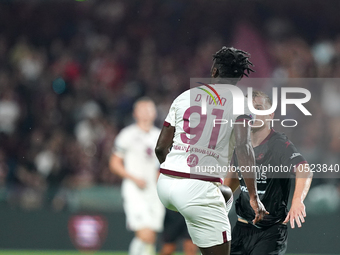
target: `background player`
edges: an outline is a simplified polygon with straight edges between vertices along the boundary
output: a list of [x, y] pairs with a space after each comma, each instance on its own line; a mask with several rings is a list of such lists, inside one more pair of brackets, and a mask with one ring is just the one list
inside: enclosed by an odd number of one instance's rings
[[156, 183], [159, 168], [155, 154], [153, 149], [156, 143], [160, 130], [153, 125], [156, 115], [156, 110], [153, 101], [147, 98], [141, 98], [135, 103], [133, 115], [136, 121], [136, 123], [124, 128], [117, 137], [115, 141], [114, 151], [110, 160], [110, 167], [112, 171], [123, 178], [122, 189], [122, 193], [127, 221], [127, 227], [131, 230], [135, 232], [135, 236], [130, 245], [129, 250], [129, 255], [144, 255], [155, 254], [155, 249], [154, 245], [156, 238], [156, 233], [162, 230], [165, 209], [159, 200], [156, 189]]
[[[291, 183], [290, 172], [274, 176], [272, 173], [259, 172], [257, 182], [258, 193], [262, 202], [270, 214], [265, 216], [263, 220], [253, 225], [251, 220], [255, 217], [252, 209], [249, 205], [249, 195], [243, 179], [241, 175], [237, 176], [236, 172], [229, 172], [228, 176], [225, 180], [225, 185], [228, 185], [234, 192], [240, 185], [241, 193], [235, 204], [238, 220], [232, 234], [231, 254], [235, 255], [240, 254], [263, 255], [270, 254], [285, 254], [287, 246], [287, 228], [286, 223], [290, 221], [291, 227], [294, 228], [294, 220], [299, 228], [304, 221], [306, 214], [305, 207], [303, 202], [308, 192], [312, 178], [307, 162], [303, 157], [296, 149], [292, 142], [282, 133], [275, 132], [270, 126], [270, 121], [266, 121], [274, 118], [274, 113], [262, 116], [258, 115], [253, 123], [251, 139], [255, 154], [256, 166], [291, 166], [296, 176], [296, 185], [291, 207], [288, 213], [287, 206]], [[254, 91], [252, 96], [254, 108], [260, 110], [265, 110], [270, 108], [272, 103], [270, 99], [265, 93], [258, 91]], [[237, 167], [239, 164], [238, 157], [235, 153], [231, 164]], [[262, 122], [258, 120], [263, 120], [263, 126], [261, 127]]]
[[[161, 165], [161, 173], [157, 186], [158, 194], [163, 204], [169, 209], [179, 211], [185, 218], [191, 238], [200, 249], [203, 255], [208, 254], [229, 254], [231, 235], [227, 208], [221, 192], [218, 187], [221, 182], [221, 175], [209, 173], [202, 174], [194, 172], [195, 166], [211, 166], [216, 165], [223, 166], [229, 164], [229, 142], [234, 131], [236, 144], [236, 151], [243, 166], [254, 166], [253, 152], [250, 142], [250, 129], [248, 125], [237, 125], [233, 128], [228, 125], [218, 125], [218, 130], [214, 128], [213, 121], [217, 112], [225, 119], [236, 121], [251, 120], [249, 109], [245, 111], [248, 115], [237, 116], [233, 114], [233, 97], [230, 90], [225, 84], [236, 84], [250, 68], [247, 53], [236, 49], [224, 47], [213, 56], [214, 61], [211, 70], [214, 85], [204, 86], [218, 92], [219, 96], [226, 99], [226, 104], [208, 104], [206, 115], [201, 114], [201, 101], [191, 100], [199, 97], [205, 100], [208, 95], [203, 94], [202, 90], [195, 88], [186, 91], [177, 97], [172, 104], [160, 135], [155, 151]], [[249, 172], [244, 174], [251, 198], [250, 203], [255, 212], [254, 222], [258, 222], [266, 212], [257, 195], [255, 173]], [[168, 149], [173, 146], [170, 153]]]

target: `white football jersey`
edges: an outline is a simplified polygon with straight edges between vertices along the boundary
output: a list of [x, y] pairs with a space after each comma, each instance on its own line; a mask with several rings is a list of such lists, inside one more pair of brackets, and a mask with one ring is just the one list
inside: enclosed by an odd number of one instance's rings
[[[232, 85], [214, 84], [216, 85], [200, 86], [186, 91], [177, 97], [173, 102], [171, 106], [164, 125], [170, 125], [175, 127], [175, 132], [172, 149], [161, 166], [164, 174], [167, 170], [190, 174], [195, 174], [213, 177], [223, 178], [226, 174], [234, 148], [235, 142], [233, 135], [233, 127], [236, 125], [248, 125], [248, 117], [252, 118], [250, 111], [248, 107], [246, 98], [238, 98], [242, 100], [241, 104], [244, 108], [244, 114], [233, 114], [233, 96], [228, 86], [236, 87]], [[248, 115], [243, 118], [236, 118], [241, 115]]]
[[[157, 158], [154, 151], [160, 131], [160, 129], [154, 127], [148, 132], [146, 132], [140, 128], [136, 124], [132, 124], [121, 131], [116, 138], [113, 153], [120, 157], [124, 159], [124, 166], [127, 172], [136, 177], [144, 180], [147, 182], [147, 186], [154, 185], [155, 187], [158, 175], [159, 165]], [[124, 182], [132, 182], [129, 180], [125, 180], [124, 178]]]

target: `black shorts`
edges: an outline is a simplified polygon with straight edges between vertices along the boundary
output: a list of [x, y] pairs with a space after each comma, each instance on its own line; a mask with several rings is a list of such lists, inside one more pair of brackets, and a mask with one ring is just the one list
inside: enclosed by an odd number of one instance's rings
[[230, 255], [284, 255], [287, 249], [288, 234], [287, 230], [287, 226], [282, 224], [276, 224], [272, 226], [265, 229], [260, 229], [250, 224], [248, 224], [237, 221], [236, 225], [232, 232], [231, 251]]
[[163, 237], [163, 241], [166, 243], [177, 243], [175, 242], [181, 239], [190, 239], [190, 236], [188, 232], [186, 223], [184, 217], [178, 212], [176, 212], [166, 209], [166, 213], [164, 223]]

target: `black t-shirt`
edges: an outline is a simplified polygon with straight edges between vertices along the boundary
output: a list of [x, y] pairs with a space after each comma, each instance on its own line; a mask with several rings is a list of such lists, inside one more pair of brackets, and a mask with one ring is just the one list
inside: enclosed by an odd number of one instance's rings
[[[298, 152], [293, 143], [289, 140], [285, 134], [277, 132], [272, 129], [270, 133], [259, 146], [254, 148], [257, 170], [258, 168], [257, 179], [257, 187], [259, 196], [266, 209], [270, 214], [265, 216], [264, 219], [256, 224], [259, 227], [267, 227], [282, 221], [286, 218], [288, 212], [287, 205], [288, 201], [292, 175], [295, 175], [294, 170], [296, 165], [307, 163], [303, 156]], [[238, 168], [241, 193], [235, 204], [237, 215], [250, 223], [255, 217], [254, 212], [249, 203], [249, 194], [245, 183]], [[233, 166], [238, 167], [238, 160], [234, 151], [232, 162]], [[270, 166], [275, 167], [268, 170]]]

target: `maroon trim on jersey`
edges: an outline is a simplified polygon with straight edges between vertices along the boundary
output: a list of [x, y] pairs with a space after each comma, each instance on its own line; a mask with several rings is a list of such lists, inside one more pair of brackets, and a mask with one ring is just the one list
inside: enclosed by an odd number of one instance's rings
[[276, 131], [272, 128], [271, 127], [271, 131], [268, 135], [259, 145], [261, 145], [267, 142], [275, 132]]
[[225, 243], [229, 240], [227, 240], [227, 236], [226, 231], [223, 231], [222, 233], [223, 239], [223, 243]]
[[191, 179], [195, 179], [205, 181], [216, 182], [220, 182], [222, 185], [223, 183], [223, 182], [221, 178], [205, 176], [201, 175], [187, 173], [174, 171], [173, 170], [169, 170], [161, 168], [160, 171], [160, 173], [173, 176], [185, 178]]
[[169, 125], [171, 124], [166, 121], [164, 121], [163, 126], [167, 127], [171, 126]]
[[245, 118], [240, 118], [236, 120], [235, 123], [240, 122], [242, 122], [247, 121], [247, 122], [251, 121], [251, 119]]
[[297, 163], [294, 167], [292, 171], [295, 173], [296, 173], [296, 169], [299, 165], [303, 164], [307, 164], [309, 162], [305, 161], [300, 161], [302, 162]]
[[250, 121], [253, 119], [248, 115], [241, 115], [237, 117], [235, 123], [237, 122], [241, 122], [245, 121], [245, 120], [249, 122]]

